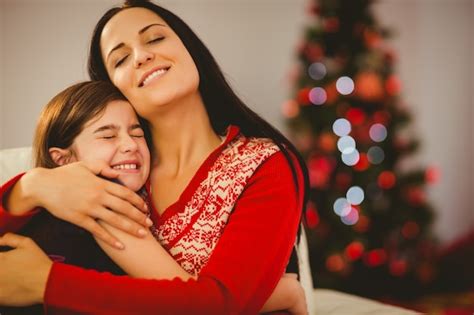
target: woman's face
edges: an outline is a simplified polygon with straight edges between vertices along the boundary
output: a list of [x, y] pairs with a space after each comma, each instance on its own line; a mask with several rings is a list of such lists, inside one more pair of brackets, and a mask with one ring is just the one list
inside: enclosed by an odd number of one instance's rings
[[130, 8], [122, 11], [115, 15], [106, 25], [102, 33], [100, 43], [102, 56], [109, 76], [113, 84], [117, 86], [134, 106], [139, 115], [150, 120], [154, 114], [166, 105], [170, 104], [198, 92], [199, 76], [195, 63], [180, 39], [170, 27], [165, 23], [163, 19], [150, 10], [143, 8]]
[[86, 124], [81, 132], [75, 139], [71, 148], [73, 152], [74, 160], [85, 161], [101, 160], [107, 163], [120, 174], [118, 178], [123, 184], [135, 192], [142, 187], [148, 178], [150, 161], [150, 156], [142, 128], [140, 126], [137, 116], [129, 102], [116, 100], [109, 103], [103, 113], [96, 119], [92, 120]]

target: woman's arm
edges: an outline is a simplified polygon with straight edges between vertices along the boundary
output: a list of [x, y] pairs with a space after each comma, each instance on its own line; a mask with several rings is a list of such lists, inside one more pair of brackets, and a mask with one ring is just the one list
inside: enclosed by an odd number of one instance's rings
[[[162, 313], [177, 314], [232, 314], [238, 313], [249, 314], [257, 314], [276, 286], [284, 271], [294, 243], [301, 213], [302, 190], [296, 195], [291, 171], [287, 162], [282, 153], [277, 153], [263, 163], [251, 178], [247, 186], [235, 206], [234, 211], [207, 265], [202, 269], [198, 279], [185, 281], [178, 278], [171, 280], [157, 280], [137, 279], [97, 272], [63, 264], [54, 263], [49, 276], [44, 298], [46, 309], [54, 311], [71, 311], [99, 314], [106, 314], [116, 311], [125, 314], [155, 314], [158, 308]], [[0, 263], [0, 274], [19, 267]], [[24, 278], [37, 271], [24, 266]], [[17, 284], [13, 283], [1, 283], [1, 279], [0, 284], [8, 288]], [[302, 188], [301, 173], [298, 179]]]
[[9, 216], [9, 221], [15, 221], [14, 216], [23, 216], [36, 207], [41, 207], [47, 209], [55, 216], [85, 229], [109, 244], [118, 247], [118, 240], [101, 227], [94, 219], [100, 219], [130, 234], [141, 236], [140, 231], [152, 222], [146, 222], [146, 215], [139, 210], [146, 211], [145, 202], [135, 193], [121, 185], [99, 178], [96, 174], [112, 177], [117, 176], [116, 172], [105, 163], [100, 161], [92, 163], [77, 162], [52, 169], [37, 168], [29, 171], [23, 176], [19, 176], [15, 180], [1, 195], [2, 207], [0, 214], [5, 217]]

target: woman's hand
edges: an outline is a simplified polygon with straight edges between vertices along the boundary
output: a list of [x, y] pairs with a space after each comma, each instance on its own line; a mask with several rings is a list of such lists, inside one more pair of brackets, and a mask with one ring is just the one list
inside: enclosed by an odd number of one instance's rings
[[124, 247], [113, 235], [109, 233], [95, 221], [99, 219], [125, 232], [140, 237], [147, 234], [146, 230], [152, 223], [143, 212], [147, 212], [146, 204], [142, 198], [126, 187], [98, 177], [100, 175], [110, 178], [116, 178], [119, 174], [103, 161], [96, 161], [92, 162], [77, 162], [51, 169], [37, 168], [27, 172], [13, 188], [7, 200], [7, 208], [13, 214], [19, 214], [37, 206], [43, 207], [55, 216], [83, 228], [108, 244], [120, 249]]
[[14, 248], [6, 252], [0, 252], [0, 305], [15, 306], [26, 306], [34, 304], [43, 303], [43, 299], [47, 281], [52, 266], [52, 262], [44, 252], [29, 238], [14, 234], [8, 233], [0, 238], [0, 246], [8, 246]]
[[291, 279], [291, 284], [290, 284], [293, 288], [293, 301], [292, 305], [288, 308], [288, 312], [293, 315], [308, 315], [308, 311], [305, 293], [303, 288], [300, 283], [297, 279], [297, 275], [292, 273], [287, 273], [282, 276]]
[[260, 312], [265, 313], [285, 310], [286, 311], [293, 315], [308, 315], [305, 293], [300, 283], [297, 278], [297, 274], [291, 273], [285, 273], [280, 279], [277, 285], [271, 295], [265, 303]]

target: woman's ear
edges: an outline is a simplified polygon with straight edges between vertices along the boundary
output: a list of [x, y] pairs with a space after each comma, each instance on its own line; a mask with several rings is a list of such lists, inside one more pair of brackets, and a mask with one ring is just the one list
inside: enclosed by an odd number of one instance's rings
[[50, 148], [49, 149], [49, 153], [52, 159], [57, 165], [61, 166], [70, 163], [74, 161], [74, 157], [72, 151], [69, 149], [64, 149], [56, 147], [52, 147]]

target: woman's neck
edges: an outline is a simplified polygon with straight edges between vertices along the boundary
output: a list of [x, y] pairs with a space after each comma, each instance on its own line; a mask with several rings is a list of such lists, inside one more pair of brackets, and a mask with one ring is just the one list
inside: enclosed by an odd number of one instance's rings
[[208, 155], [221, 144], [221, 140], [212, 128], [204, 104], [199, 94], [178, 104], [172, 104], [166, 111], [156, 115], [150, 121], [152, 135], [154, 148], [154, 156], [153, 167], [157, 167], [166, 173], [170, 176], [178, 176], [190, 167], [201, 164]]

